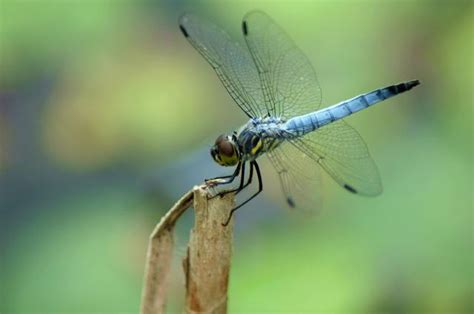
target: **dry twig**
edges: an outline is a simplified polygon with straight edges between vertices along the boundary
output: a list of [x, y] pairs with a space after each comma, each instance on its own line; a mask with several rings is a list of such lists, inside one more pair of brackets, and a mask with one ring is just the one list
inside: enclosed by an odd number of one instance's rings
[[207, 199], [207, 192], [201, 189], [197, 189], [194, 196], [195, 220], [195, 225], [191, 233], [187, 256], [183, 261], [186, 279], [186, 313], [226, 313], [227, 307], [227, 292], [232, 252], [232, 243], [233, 221], [227, 226], [223, 228], [222, 223], [226, 221], [230, 212], [234, 205], [234, 194], [228, 194], [222, 198], [218, 197], [210, 200]]
[[191, 233], [187, 256], [183, 262], [186, 280], [186, 312], [191, 313], [225, 313], [227, 308], [227, 290], [232, 250], [232, 232], [233, 228], [232, 221], [226, 228], [221, 225], [227, 218], [234, 203], [234, 196], [229, 194], [222, 198], [218, 197], [208, 200], [209, 195], [205, 186], [198, 186], [186, 193], [169, 211], [161, 220], [150, 235], [145, 268], [144, 286], [142, 294], [141, 313], [146, 314], [164, 313], [167, 279], [170, 269], [173, 247], [173, 231], [175, 223], [185, 210], [193, 204], [195, 211], [195, 226]]

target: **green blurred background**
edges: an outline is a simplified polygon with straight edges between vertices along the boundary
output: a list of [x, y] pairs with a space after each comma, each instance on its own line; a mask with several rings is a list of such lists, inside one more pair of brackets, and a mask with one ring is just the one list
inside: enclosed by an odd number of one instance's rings
[[[323, 209], [315, 219], [302, 219], [281, 206], [279, 191], [270, 168], [263, 166], [266, 191], [256, 201], [241, 209], [236, 218], [235, 246], [230, 285], [229, 312], [326, 312], [330, 313], [409, 312], [450, 313], [473, 312], [473, 235], [472, 136], [474, 11], [472, 1], [356, 1], [292, 2], [100, 1], [0, 1], [0, 269], [0, 313], [47, 313], [138, 312], [147, 236], [176, 198], [203, 179], [227, 172], [214, 165], [207, 150], [216, 136], [247, 121], [234, 104], [209, 66], [180, 34], [176, 19], [185, 12], [194, 12], [220, 25], [241, 41], [240, 20], [247, 11], [258, 8], [270, 14], [291, 36], [313, 63], [322, 86], [324, 105], [329, 105], [375, 88], [416, 78], [423, 84], [413, 90], [347, 119], [363, 135], [380, 169], [385, 192], [375, 199], [351, 195], [326, 178], [323, 183]], [[184, 281], [180, 264], [193, 218], [190, 210], [178, 224], [176, 256], [170, 285], [169, 312], [180, 312], [184, 297]]]

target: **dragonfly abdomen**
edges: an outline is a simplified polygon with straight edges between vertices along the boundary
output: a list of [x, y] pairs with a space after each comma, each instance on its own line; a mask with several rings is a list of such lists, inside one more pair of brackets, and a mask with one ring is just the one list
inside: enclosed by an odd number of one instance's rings
[[415, 80], [398, 84], [375, 90], [371, 92], [360, 95], [348, 100], [339, 103], [321, 110], [293, 118], [287, 121], [286, 126], [287, 130], [300, 136], [317, 129], [323, 126], [346, 117], [354, 113], [362, 110], [372, 105], [399, 94], [409, 90], [419, 84], [419, 80]]

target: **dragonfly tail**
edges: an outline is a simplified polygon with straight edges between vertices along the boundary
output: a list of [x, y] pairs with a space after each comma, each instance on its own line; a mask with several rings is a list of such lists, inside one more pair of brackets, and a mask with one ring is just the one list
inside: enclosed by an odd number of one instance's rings
[[[393, 85], [380, 89], [382, 93], [388, 96], [387, 98], [391, 97], [404, 92], [410, 90], [414, 87], [420, 84], [420, 80], [413, 80], [411, 81], [410, 81]], [[385, 99], [380, 99], [383, 100]]]
[[350, 110], [350, 114], [359, 111], [377, 103], [397, 95], [407, 91], [420, 84], [420, 80], [411, 80], [413, 81], [408, 81], [378, 89], [371, 92], [360, 95], [342, 103], [338, 104], [338, 106], [345, 106]]
[[354, 113], [362, 110], [387, 99], [407, 91], [420, 84], [420, 80], [412, 80], [378, 89], [355, 97], [318, 111], [290, 119], [286, 124], [286, 128], [291, 132], [300, 136], [333, 122], [344, 118]]

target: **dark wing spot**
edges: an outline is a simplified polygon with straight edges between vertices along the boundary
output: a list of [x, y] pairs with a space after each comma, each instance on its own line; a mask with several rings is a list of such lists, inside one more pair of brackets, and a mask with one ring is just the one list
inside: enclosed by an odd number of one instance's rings
[[248, 35], [248, 30], [246, 21], [243, 21], [242, 26], [242, 30], [244, 35]]
[[183, 27], [185, 26], [179, 25], [179, 27], [181, 31], [185, 37], [189, 37], [189, 36], [185, 28]]
[[292, 198], [291, 197], [287, 197], [287, 202], [290, 207], [294, 208], [295, 206], [295, 204]]
[[358, 192], [351, 186], [347, 184], [344, 184], [344, 188], [349, 191], [355, 194]]

